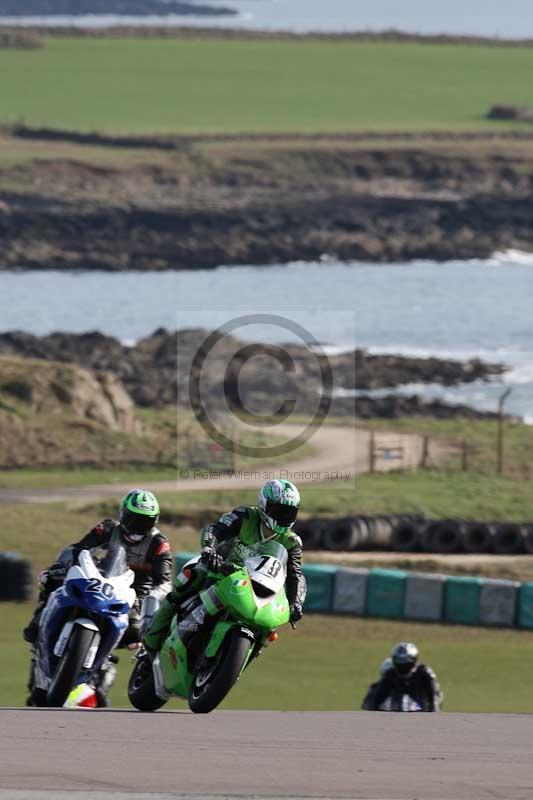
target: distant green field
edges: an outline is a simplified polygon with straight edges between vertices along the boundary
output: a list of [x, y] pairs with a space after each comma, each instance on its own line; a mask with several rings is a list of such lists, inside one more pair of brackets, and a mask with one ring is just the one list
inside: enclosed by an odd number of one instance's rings
[[260, 41], [133, 39], [72, 39], [49, 39], [44, 49], [0, 51], [0, 73], [3, 77], [0, 121], [114, 132], [262, 132], [443, 129], [458, 130], [495, 127], [483, 118], [493, 103], [531, 104], [531, 76], [533, 72], [533, 50], [525, 48], [378, 42]]
[[[397, 641], [412, 640], [418, 644], [423, 659], [435, 669], [445, 694], [445, 711], [533, 713], [533, 695], [530, 690], [530, 668], [533, 658], [533, 638], [529, 632], [429, 625], [368, 619], [354, 619], [307, 615], [294, 632], [288, 627], [280, 631], [279, 642], [269, 647], [242, 677], [222, 707], [238, 709], [323, 710], [358, 710], [368, 683], [377, 678], [379, 665]], [[21, 630], [31, 613], [31, 606], [2, 603], [0, 607], [2, 618], [2, 649], [0, 676], [0, 706], [18, 706], [24, 704], [29, 648], [21, 639]], [[129, 654], [121, 653], [118, 678], [112, 693], [112, 705], [129, 707], [125, 686], [131, 670]], [[168, 708], [184, 708], [184, 702], [173, 698], [169, 703]]]

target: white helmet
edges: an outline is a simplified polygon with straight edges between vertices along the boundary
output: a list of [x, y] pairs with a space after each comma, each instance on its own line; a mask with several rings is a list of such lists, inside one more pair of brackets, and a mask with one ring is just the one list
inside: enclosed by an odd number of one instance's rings
[[259, 511], [262, 522], [276, 534], [286, 534], [291, 530], [296, 519], [300, 503], [300, 495], [295, 485], [286, 480], [270, 480], [264, 484], [259, 493]]

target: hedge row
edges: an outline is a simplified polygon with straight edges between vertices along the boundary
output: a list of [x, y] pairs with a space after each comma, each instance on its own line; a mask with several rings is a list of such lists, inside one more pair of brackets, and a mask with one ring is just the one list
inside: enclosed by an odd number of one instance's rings
[[372, 516], [361, 515], [341, 518], [314, 517], [296, 522], [295, 529], [301, 537], [306, 549], [320, 549], [336, 551], [373, 550], [379, 549], [406, 552], [451, 553], [485, 553], [510, 554], [533, 553], [533, 523], [484, 522], [455, 519], [428, 519], [420, 515], [378, 515]]
[[21, 601], [27, 600], [32, 598], [33, 588], [33, 580], [31, 563], [16, 552], [0, 552], [0, 601], [12, 600]]

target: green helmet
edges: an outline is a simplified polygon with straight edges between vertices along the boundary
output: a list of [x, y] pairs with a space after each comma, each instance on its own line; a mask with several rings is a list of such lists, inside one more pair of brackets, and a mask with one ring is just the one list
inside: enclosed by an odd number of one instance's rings
[[158, 502], [154, 494], [149, 491], [141, 489], [133, 489], [122, 499], [119, 511], [119, 521], [123, 531], [124, 538], [130, 543], [140, 542], [150, 533], [158, 522], [160, 510]]
[[262, 522], [277, 534], [287, 534], [291, 529], [296, 519], [300, 503], [300, 495], [295, 485], [286, 480], [269, 480], [261, 489], [259, 495], [259, 511]]

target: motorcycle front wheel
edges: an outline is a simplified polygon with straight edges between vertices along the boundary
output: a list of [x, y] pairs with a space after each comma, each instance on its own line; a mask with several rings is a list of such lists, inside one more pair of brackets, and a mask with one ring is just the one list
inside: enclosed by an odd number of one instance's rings
[[129, 680], [128, 687], [128, 697], [133, 706], [140, 711], [152, 712], [164, 705], [166, 701], [158, 697], [155, 690], [155, 685], [152, 667], [148, 656], [138, 659]]
[[221, 703], [238, 679], [243, 667], [252, 644], [249, 638], [239, 630], [233, 629], [228, 634], [221, 648], [219, 655], [213, 663], [195, 675], [189, 694], [188, 700], [190, 709], [196, 713], [209, 713]]
[[95, 633], [93, 630], [75, 624], [64, 652], [61, 657], [47, 693], [47, 706], [52, 707], [62, 707], [67, 699], [82, 668]]

